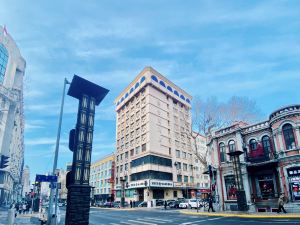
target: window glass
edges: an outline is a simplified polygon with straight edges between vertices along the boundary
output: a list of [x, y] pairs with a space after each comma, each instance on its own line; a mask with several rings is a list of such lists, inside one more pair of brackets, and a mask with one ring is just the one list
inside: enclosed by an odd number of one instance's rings
[[226, 192], [227, 196], [227, 200], [235, 200], [237, 199], [237, 195], [236, 195], [237, 190], [235, 181], [235, 177], [234, 175], [224, 176], [225, 184]]
[[3, 83], [6, 69], [8, 60], [8, 52], [4, 46], [0, 42], [0, 84], [2, 84]]
[[287, 150], [292, 149], [296, 147], [295, 144], [295, 139], [292, 125], [291, 124], [287, 124], [283, 126], [283, 132], [286, 148]]
[[225, 144], [223, 143], [221, 143], [219, 147], [220, 149], [220, 158], [221, 162], [225, 162], [226, 161], [226, 157], [225, 153], [226, 155]]

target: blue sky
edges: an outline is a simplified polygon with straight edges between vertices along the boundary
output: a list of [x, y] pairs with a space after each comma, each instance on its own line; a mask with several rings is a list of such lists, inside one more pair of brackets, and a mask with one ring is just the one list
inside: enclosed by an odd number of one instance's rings
[[[26, 124], [25, 135], [25, 163], [30, 166], [32, 176], [37, 173], [45, 173], [52, 170], [59, 109], [64, 76], [70, 80], [75, 73], [111, 90], [97, 111], [93, 151], [93, 160], [114, 151], [115, 141], [115, 114], [113, 100], [145, 66], [152, 66], [190, 94], [204, 98], [216, 95], [222, 102], [234, 95], [247, 96], [256, 101], [265, 118], [274, 110], [284, 105], [299, 103], [300, 63], [300, 2], [296, 0], [260, 1], [216, 1], [212, 0], [202, 1], [168, 1], [142, 0], [130, 1], [94, 0], [80, 1], [70, 0], [60, 1], [0, 0], [0, 24], [6, 24], [8, 32], [14, 37], [27, 64], [24, 87]], [[58, 166], [63, 169], [73, 156], [67, 147], [69, 130], [75, 126], [77, 106], [77, 101], [68, 96], [66, 98]]]

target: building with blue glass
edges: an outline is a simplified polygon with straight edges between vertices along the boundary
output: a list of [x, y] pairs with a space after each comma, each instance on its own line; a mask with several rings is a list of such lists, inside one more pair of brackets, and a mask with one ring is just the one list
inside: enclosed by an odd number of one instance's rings
[[25, 71], [26, 63], [24, 59], [21, 55], [18, 47], [12, 37], [8, 34], [6, 30], [0, 26], [0, 153], [1, 157], [6, 159], [7, 162], [0, 167], [0, 203], [6, 204], [20, 197], [22, 192], [21, 177], [24, 161], [24, 127], [23, 104], [23, 79]]

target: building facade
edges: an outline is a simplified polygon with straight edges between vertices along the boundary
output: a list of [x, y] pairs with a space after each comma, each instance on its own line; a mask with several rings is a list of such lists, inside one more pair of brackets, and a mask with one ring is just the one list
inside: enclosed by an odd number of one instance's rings
[[23, 104], [23, 79], [25, 71], [26, 63], [12, 37], [8, 34], [5, 28], [0, 27], [0, 155], [3, 156], [8, 157], [8, 166], [0, 169], [0, 203], [8, 203], [21, 197], [22, 191], [21, 183], [24, 160], [24, 127]]
[[268, 120], [255, 124], [251, 125], [241, 122], [217, 131], [212, 134], [209, 138], [208, 146], [210, 154], [210, 160], [213, 167], [217, 170], [215, 182], [216, 182], [216, 191], [221, 209], [228, 210], [234, 210], [236, 207], [236, 190], [236, 178], [233, 169], [232, 160], [226, 153], [238, 150], [244, 151], [240, 158], [240, 162], [243, 186], [246, 194], [246, 199], [250, 209], [258, 211], [274, 211], [277, 206], [278, 197], [282, 192], [289, 199], [288, 208], [295, 209], [298, 205], [300, 201], [300, 105], [291, 105], [277, 110], [270, 115]]
[[91, 187], [93, 188], [92, 191], [92, 198], [96, 201], [102, 201], [104, 202], [109, 201], [113, 201], [114, 199], [114, 169], [115, 159], [114, 154], [109, 154], [111, 155], [106, 156], [103, 158], [96, 161], [91, 164], [90, 183]]
[[116, 126], [116, 165], [115, 174], [116, 194], [117, 200], [120, 200], [123, 190], [122, 185], [124, 185], [125, 192], [124, 194], [126, 201], [132, 200], [137, 201], [149, 201], [153, 199], [171, 199], [190, 196], [191, 192], [195, 187], [193, 172], [193, 157], [190, 137], [186, 134], [191, 132], [191, 101], [192, 97], [187, 93], [151, 67], [146, 67], [128, 86], [115, 100], [117, 117]]
[[[191, 140], [195, 142], [196, 143], [192, 143], [193, 152], [194, 158], [194, 164], [193, 162], [194, 168], [193, 166], [194, 172], [194, 180], [197, 190], [201, 192], [202, 198], [207, 198], [208, 193], [210, 193], [210, 179], [209, 175], [205, 173], [207, 169], [206, 165], [197, 157], [197, 155], [206, 160], [207, 156], [207, 154], [206, 137], [196, 132], [193, 132], [193, 137], [196, 137]], [[195, 194], [196, 193], [192, 193], [192, 198]]]
[[22, 175], [22, 188], [23, 186], [22, 193], [22, 197], [24, 197], [31, 192], [30, 174], [30, 171], [29, 166], [26, 165], [23, 170]]

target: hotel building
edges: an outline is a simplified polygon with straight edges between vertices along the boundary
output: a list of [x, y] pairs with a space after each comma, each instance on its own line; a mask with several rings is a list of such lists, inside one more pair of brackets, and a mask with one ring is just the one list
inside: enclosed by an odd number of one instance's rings
[[117, 117], [116, 126], [116, 165], [115, 172], [116, 196], [118, 201], [121, 196], [121, 180], [125, 180], [125, 195], [126, 201], [132, 200], [139, 201], [149, 201], [153, 199], [171, 199], [189, 196], [192, 188], [194, 188], [193, 165], [193, 157], [190, 137], [187, 135], [191, 130], [191, 102], [192, 96], [176, 85], [151, 67], [146, 67], [142, 71], [115, 100]]

